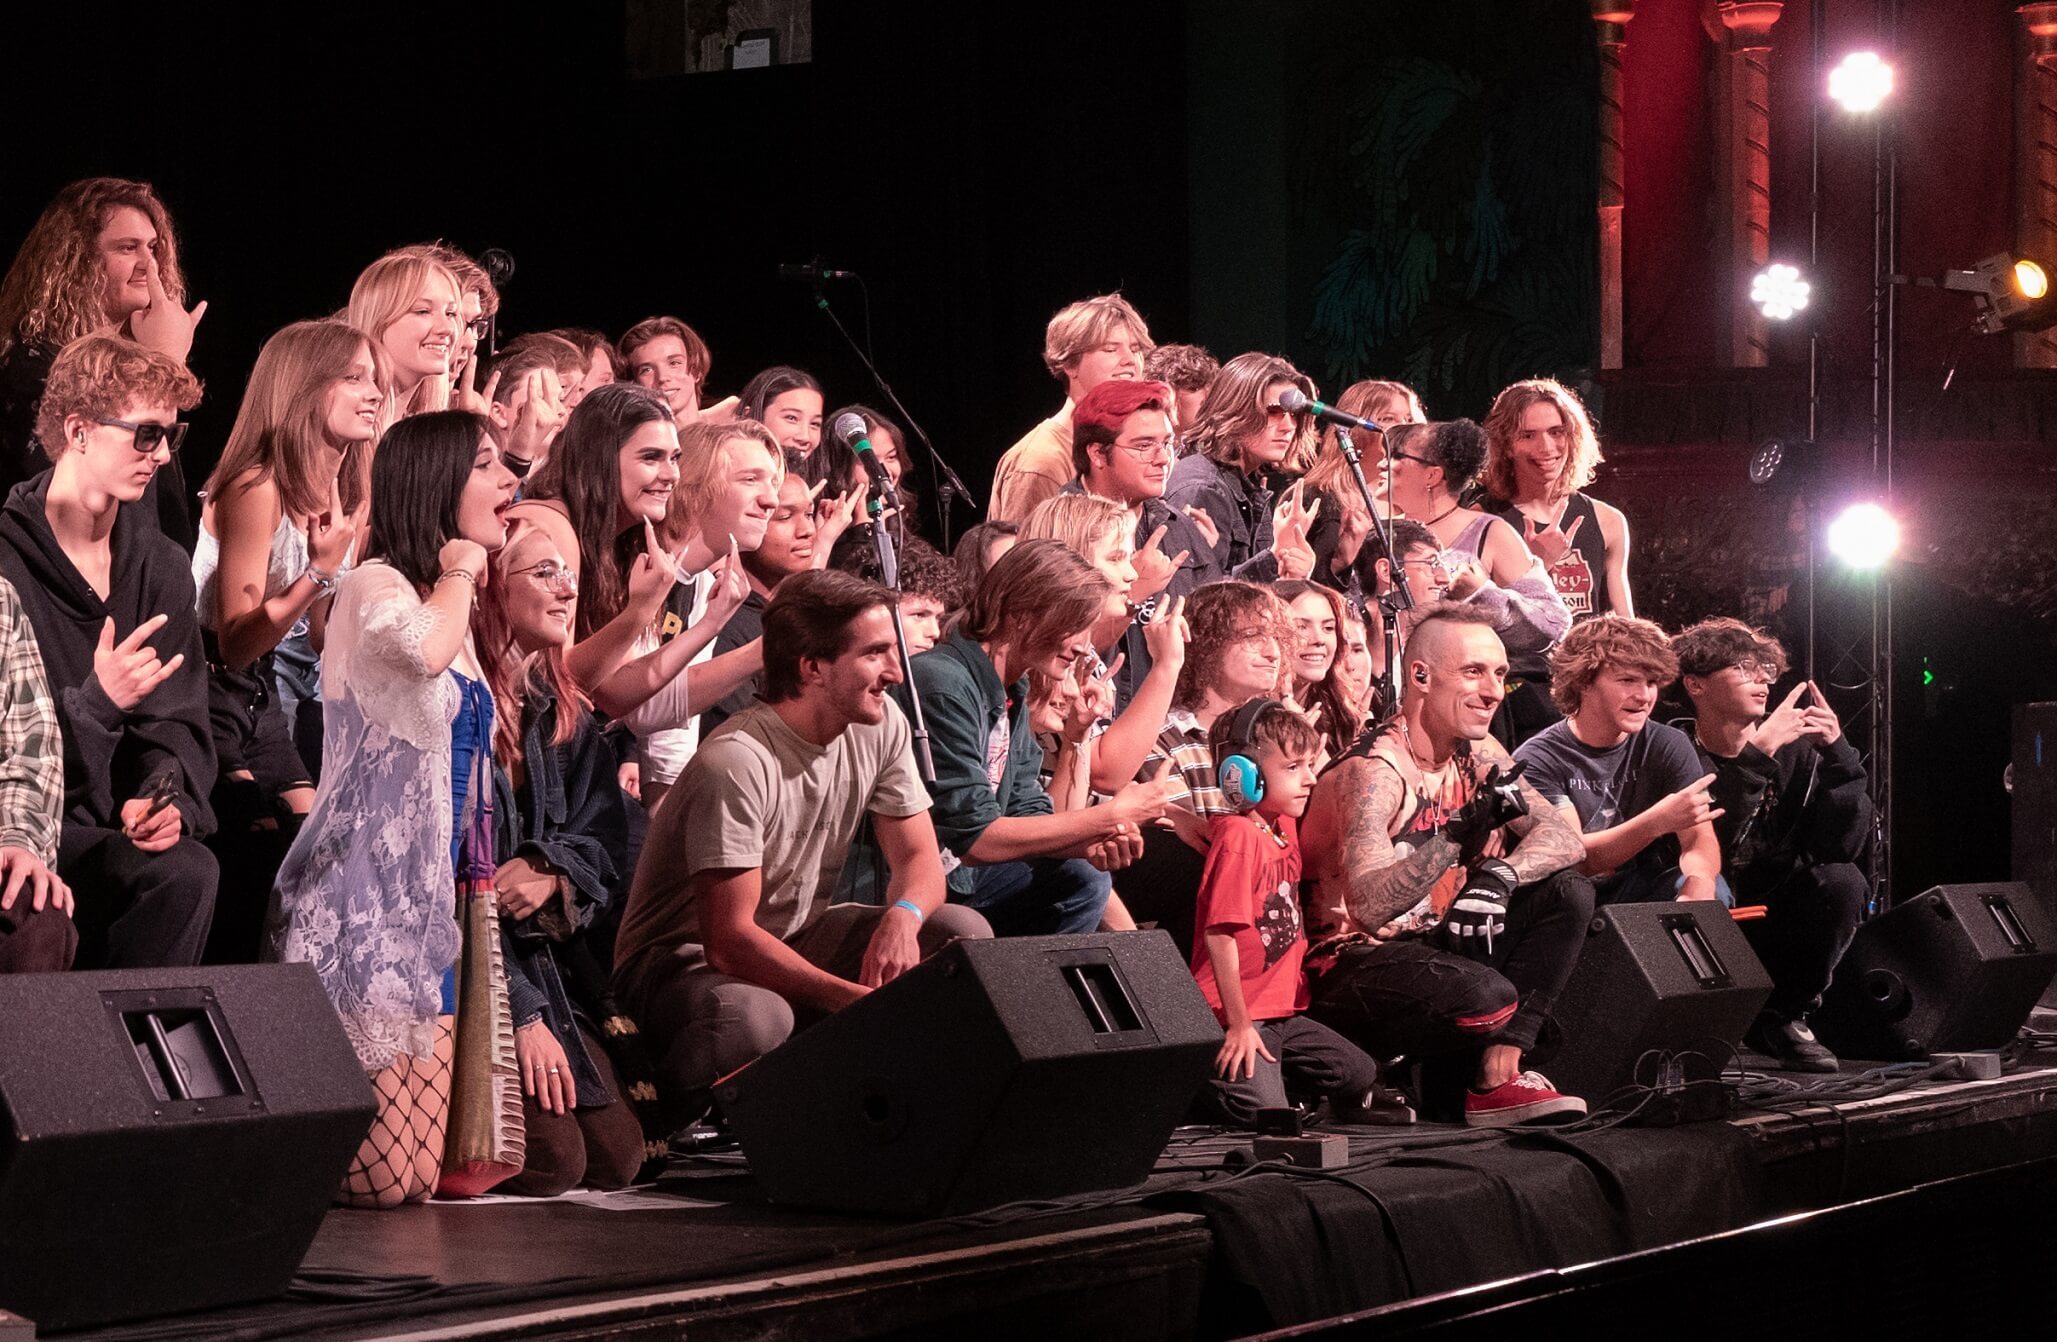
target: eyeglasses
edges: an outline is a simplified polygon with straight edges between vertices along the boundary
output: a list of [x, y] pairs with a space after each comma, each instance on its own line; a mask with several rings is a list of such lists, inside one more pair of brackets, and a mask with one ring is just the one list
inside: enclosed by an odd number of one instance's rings
[[1142, 461], [1150, 461], [1172, 457], [1172, 443], [1168, 440], [1155, 440], [1137, 444], [1115, 442], [1112, 446]]
[[1744, 681], [1759, 681], [1767, 685], [1777, 680], [1778, 669], [1775, 665], [1752, 658], [1745, 658], [1732, 664], [1732, 667]]
[[1443, 551], [1428, 555], [1404, 558], [1403, 565], [1414, 565], [1433, 571], [1449, 572], [1455, 567]]
[[1389, 453], [1393, 458], [1410, 461], [1427, 466], [1436, 464], [1423, 457], [1395, 449]]
[[492, 317], [481, 316], [464, 324], [474, 338], [480, 341], [486, 340], [492, 329]]
[[578, 576], [573, 569], [556, 561], [544, 561], [519, 572], [545, 589], [576, 595], [578, 588]]
[[111, 419], [96, 419], [96, 424], [130, 430], [134, 436], [133, 446], [138, 453], [147, 456], [153, 454], [161, 443], [170, 453], [177, 453], [184, 439], [188, 426], [185, 422], [177, 422], [167, 425], [151, 422], [140, 423]]

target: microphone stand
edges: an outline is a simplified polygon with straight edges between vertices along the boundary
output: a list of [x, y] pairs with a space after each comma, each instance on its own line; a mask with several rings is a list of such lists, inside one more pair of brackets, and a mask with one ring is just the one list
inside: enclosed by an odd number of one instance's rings
[[933, 467], [942, 553], [951, 552], [951, 505], [955, 500], [972, 501], [972, 497], [961, 479], [937, 450], [928, 436], [887, 382], [865, 350], [854, 338], [831, 306], [818, 278], [814, 301], [862, 364], [892, 409], [924, 448]]
[[[1411, 611], [1417, 606], [1407, 581], [1404, 565], [1393, 551], [1390, 517], [1382, 518], [1374, 504], [1372, 494], [1362, 468], [1360, 454], [1347, 428], [1337, 427], [1339, 447], [1350, 469], [1371, 522], [1368, 539], [1377, 544], [1374, 560], [1383, 557], [1388, 564], [1389, 590], [1377, 599], [1382, 616], [1382, 638], [1385, 654], [1384, 682], [1387, 713], [1397, 713], [1400, 702], [1399, 662], [1400, 658], [1399, 616], [1402, 611]], [[1387, 455], [1384, 468], [1390, 471], [1390, 459]], [[1381, 443], [1384, 456], [1384, 437], [1382, 432]]]
[[[925, 784], [933, 787], [936, 778], [929, 736], [913, 672], [897, 594], [892, 604], [892, 617], [899, 663], [907, 695], [913, 746], [920, 774]], [[896, 511], [899, 505], [896, 491], [885, 477], [881, 476], [876, 487], [868, 490], [867, 511], [875, 549], [884, 583], [898, 593], [900, 589], [898, 561], [891, 535], [883, 520], [882, 493], [890, 498]]]

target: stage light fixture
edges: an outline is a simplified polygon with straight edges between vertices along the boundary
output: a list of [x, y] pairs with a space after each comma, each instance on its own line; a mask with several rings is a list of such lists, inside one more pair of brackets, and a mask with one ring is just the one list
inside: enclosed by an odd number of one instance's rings
[[1826, 537], [1829, 552], [1847, 566], [1857, 569], [1876, 569], [1883, 566], [1897, 550], [1900, 539], [1900, 526], [1896, 519], [1876, 502], [1862, 502], [1846, 508], [1830, 522]]
[[2040, 330], [2057, 322], [2057, 303], [2049, 302], [2049, 283], [2047, 269], [2037, 261], [2005, 252], [1983, 259], [1973, 269], [1945, 271], [1940, 280], [1941, 287], [1972, 294], [1979, 308], [1978, 329], [1987, 335], [2009, 330]]
[[1796, 267], [1786, 263], [1772, 263], [1753, 278], [1749, 299], [1767, 319], [1786, 321], [1808, 306], [1811, 286]]
[[1894, 91], [1894, 70], [1876, 52], [1864, 51], [1849, 54], [1830, 73], [1828, 91], [1830, 97], [1847, 111], [1855, 113], [1875, 112]]

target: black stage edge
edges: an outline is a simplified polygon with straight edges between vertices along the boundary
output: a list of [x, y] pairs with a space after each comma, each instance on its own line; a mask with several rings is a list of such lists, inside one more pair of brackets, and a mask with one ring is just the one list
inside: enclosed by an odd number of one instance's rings
[[[765, 1204], [737, 1157], [681, 1160], [655, 1189], [607, 1198], [419, 1207], [392, 1213], [331, 1211], [291, 1296], [280, 1301], [63, 1335], [102, 1342], [169, 1339], [568, 1338], [818, 1339], [1219, 1338], [1296, 1325], [1353, 1326], [1363, 1310], [1422, 1309], [1405, 1327], [1452, 1326], [1473, 1311], [1444, 1304], [1452, 1291], [1494, 1309], [1564, 1296], [1566, 1310], [1603, 1310], [1570, 1303], [1587, 1282], [1621, 1282], [1622, 1301], [1667, 1282], [1677, 1293], [1626, 1331], [1644, 1335], [1693, 1329], [1711, 1296], [1748, 1300], [1760, 1286], [1746, 1277], [1709, 1277], [1698, 1290], [1677, 1287], [1694, 1245], [1739, 1243], [1775, 1217], [1915, 1189], [1914, 1201], [1893, 1202], [1913, 1250], [1945, 1257], [1960, 1243], [1975, 1247], [2013, 1219], [2012, 1201], [1972, 1199], [1961, 1216], [1938, 1178], [1979, 1178], [2026, 1161], [2057, 1161], [2057, 1052], [2015, 1050], [2010, 1073], [1990, 1082], [1946, 1082], [1907, 1066], [1861, 1079], [1877, 1097], [1822, 1104], [1791, 1088], [1820, 1078], [1760, 1081], [1731, 1119], [1673, 1128], [1631, 1127], [1601, 1115], [1574, 1129], [1480, 1133], [1449, 1127], [1353, 1130], [1349, 1167], [1313, 1173], [1233, 1166], [1234, 1138], [1206, 1129], [1181, 1129], [1141, 1189], [913, 1224], [793, 1211]], [[1811, 1217], [1826, 1229], [1781, 1231], [1775, 1252], [1816, 1253], [1806, 1237], [1859, 1222]], [[2036, 1207], [2042, 1234], [2057, 1234], [2047, 1195]], [[2045, 1164], [2019, 1180], [2057, 1178]]]

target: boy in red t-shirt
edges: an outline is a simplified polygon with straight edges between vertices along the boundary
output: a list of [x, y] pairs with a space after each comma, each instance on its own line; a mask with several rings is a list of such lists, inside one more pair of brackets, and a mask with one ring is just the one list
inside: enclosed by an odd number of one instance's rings
[[1304, 1015], [1310, 997], [1302, 969], [1305, 947], [1298, 894], [1301, 866], [1296, 827], [1313, 789], [1321, 735], [1303, 714], [1276, 700], [1253, 700], [1217, 719], [1210, 738], [1222, 792], [1239, 813], [1215, 817], [1198, 899], [1192, 971], [1227, 1033], [1217, 1060], [1216, 1103], [1231, 1123], [1248, 1127], [1258, 1109], [1288, 1107], [1288, 1089], [1327, 1096], [1335, 1119], [1345, 1122], [1411, 1122], [1414, 1114], [1397, 1096], [1376, 1085], [1377, 1063], [1348, 1040]]

